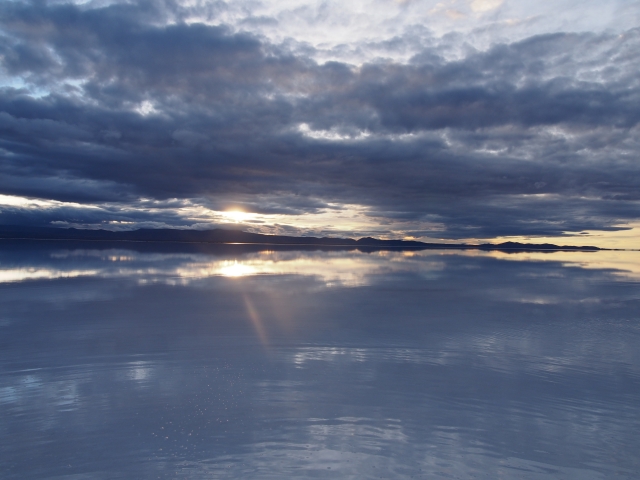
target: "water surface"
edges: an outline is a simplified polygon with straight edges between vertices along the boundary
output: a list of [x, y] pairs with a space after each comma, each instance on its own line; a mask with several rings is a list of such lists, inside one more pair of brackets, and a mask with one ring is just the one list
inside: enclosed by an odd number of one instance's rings
[[0, 243], [0, 477], [17, 479], [56, 478], [418, 478], [599, 479], [640, 477], [640, 256], [638, 252], [508, 253], [467, 251], [380, 251], [292, 249], [242, 246], [212, 247], [22, 241]]

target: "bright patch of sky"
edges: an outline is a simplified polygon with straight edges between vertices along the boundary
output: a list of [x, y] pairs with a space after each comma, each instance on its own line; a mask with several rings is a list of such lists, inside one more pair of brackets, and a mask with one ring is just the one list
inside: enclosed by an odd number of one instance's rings
[[467, 48], [485, 49], [497, 42], [510, 42], [536, 35], [561, 31], [565, 32], [604, 31], [620, 32], [637, 25], [640, 20], [640, 8], [636, 2], [622, 0], [605, 2], [567, 0], [534, 2], [517, 0], [368, 0], [343, 1], [335, 0], [317, 1], [288, 0], [276, 1], [215, 3], [196, 1], [184, 2], [183, 6], [192, 12], [186, 21], [231, 25], [238, 29], [264, 36], [274, 43], [292, 41], [311, 46], [317, 50], [312, 56], [321, 61], [335, 60], [350, 61], [357, 64], [376, 57], [388, 58], [397, 61], [406, 60], [429, 44], [456, 40], [449, 53], [452, 56], [462, 55]]

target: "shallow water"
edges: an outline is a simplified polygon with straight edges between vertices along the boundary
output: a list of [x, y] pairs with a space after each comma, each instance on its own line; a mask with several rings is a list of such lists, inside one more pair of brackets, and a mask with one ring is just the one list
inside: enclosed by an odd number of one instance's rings
[[640, 252], [517, 253], [444, 251], [273, 250], [266, 247], [228, 247], [83, 244], [25, 241], [0, 243], [0, 477], [5, 478], [420, 478], [595, 479], [640, 478]]

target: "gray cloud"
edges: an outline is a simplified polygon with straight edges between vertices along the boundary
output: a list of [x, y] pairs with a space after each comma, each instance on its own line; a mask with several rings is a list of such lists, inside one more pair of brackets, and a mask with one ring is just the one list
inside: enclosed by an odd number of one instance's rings
[[[411, 231], [422, 221], [441, 224], [437, 237], [512, 235], [554, 235], [591, 229], [608, 230], [640, 218], [640, 172], [637, 164], [640, 112], [640, 28], [619, 35], [608, 33], [558, 33], [533, 36], [520, 41], [498, 43], [485, 50], [467, 49], [466, 54], [452, 60], [449, 51], [462, 40], [454, 36], [426, 46], [407, 62], [379, 58], [357, 65], [335, 61], [320, 63], [312, 57], [314, 46], [282, 43], [230, 26], [183, 22], [189, 12], [171, 3], [142, 2], [101, 7], [35, 2], [7, 2], [0, 6], [1, 61], [4, 75], [22, 82], [0, 89], [0, 193], [108, 206], [87, 215], [54, 208], [38, 216], [19, 207], [2, 208], [2, 223], [88, 222], [120, 220], [185, 226], [194, 224], [176, 214], [150, 211], [134, 215], [123, 211], [127, 204], [141, 206], [140, 197], [157, 200], [194, 199], [213, 209], [241, 206], [256, 213], [313, 214], [340, 204], [361, 204], [377, 222], [405, 225]], [[411, 31], [386, 44], [389, 51], [420, 43]], [[279, 20], [264, 17], [245, 22], [242, 29]]]

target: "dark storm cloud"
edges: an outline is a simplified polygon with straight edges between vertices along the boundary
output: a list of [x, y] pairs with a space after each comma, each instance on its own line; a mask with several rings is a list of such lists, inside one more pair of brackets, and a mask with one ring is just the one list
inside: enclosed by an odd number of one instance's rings
[[[436, 222], [447, 228], [437, 236], [552, 235], [588, 229], [611, 229], [618, 224], [639, 219], [640, 168], [637, 163], [640, 90], [637, 79], [640, 56], [640, 29], [620, 35], [572, 34], [543, 35], [450, 59], [445, 39], [404, 63], [382, 60], [357, 66], [336, 62], [318, 63], [306, 54], [312, 49], [289, 42], [281, 45], [231, 27], [184, 23], [188, 10], [169, 3], [116, 4], [101, 8], [6, 1], [0, 8], [2, 67], [6, 75], [24, 78], [25, 88], [6, 87], [0, 90], [0, 192], [81, 203], [139, 204], [140, 196], [157, 200], [196, 198], [214, 210], [238, 206], [260, 213], [311, 214], [341, 203], [364, 205], [379, 223], [390, 222]], [[150, 221], [156, 213], [127, 214], [115, 209], [101, 220]], [[158, 222], [181, 226], [189, 222], [158, 213]], [[2, 221], [9, 224], [15, 218], [3, 208]], [[410, 35], [397, 43], [411, 42]]]

